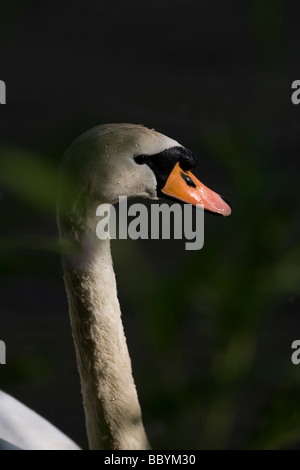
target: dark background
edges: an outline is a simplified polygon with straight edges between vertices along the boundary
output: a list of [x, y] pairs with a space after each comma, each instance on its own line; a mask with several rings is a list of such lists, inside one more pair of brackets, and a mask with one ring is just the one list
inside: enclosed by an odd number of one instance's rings
[[0, 387], [46, 417], [81, 445], [86, 447], [84, 421], [58, 246], [55, 212], [58, 167], [62, 153], [75, 137], [92, 126], [108, 122], [142, 123], [176, 139], [199, 156], [197, 175], [209, 186], [230, 200], [233, 210], [232, 218], [224, 219], [205, 216], [205, 246], [198, 252], [184, 251], [184, 241], [114, 241], [113, 254], [125, 327], [146, 428], [154, 449], [269, 449], [300, 448], [300, 367], [291, 363], [291, 342], [300, 338], [299, 297], [299, 152], [300, 108], [291, 103], [291, 83], [300, 77], [299, 1], [260, 0], [248, 1], [171, 0], [143, 2], [135, 0], [37, 2], [9, 0], [0, 2], [0, 77], [7, 85], [7, 104], [0, 109], [0, 338], [7, 344], [7, 365], [0, 367]]

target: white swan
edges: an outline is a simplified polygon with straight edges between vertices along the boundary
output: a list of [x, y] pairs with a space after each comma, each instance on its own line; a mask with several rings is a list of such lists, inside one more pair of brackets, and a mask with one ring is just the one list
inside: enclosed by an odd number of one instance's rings
[[[70, 146], [63, 158], [61, 178], [61, 195], [59, 203], [58, 224], [61, 238], [71, 242], [72, 250], [63, 256], [64, 278], [69, 304], [71, 322], [82, 389], [87, 431], [90, 449], [126, 449], [137, 450], [150, 448], [144, 429], [136, 389], [132, 375], [131, 364], [123, 329], [111, 256], [109, 239], [99, 240], [96, 235], [96, 208], [101, 203], [115, 204], [120, 196], [135, 197], [144, 197], [155, 199], [159, 196], [165, 196], [194, 204], [204, 204], [205, 209], [226, 216], [231, 214], [230, 206], [218, 195], [199, 182], [189, 170], [196, 166], [197, 160], [192, 153], [177, 142], [155, 131], [138, 125], [124, 124], [111, 124], [96, 127], [83, 134]], [[12, 438], [0, 426], [0, 438], [24, 448], [29, 448], [27, 443]], [[71, 178], [73, 190], [67, 193], [63, 190], [68, 185]], [[28, 415], [27, 429], [36, 424]], [[24, 427], [24, 423], [20, 422], [20, 432]], [[0, 421], [2, 411], [0, 402]]]

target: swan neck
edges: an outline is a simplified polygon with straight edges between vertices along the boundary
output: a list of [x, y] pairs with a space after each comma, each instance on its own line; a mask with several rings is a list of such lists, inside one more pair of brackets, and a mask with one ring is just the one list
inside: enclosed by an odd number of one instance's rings
[[111, 256], [110, 243], [109, 239], [100, 240], [96, 237], [94, 227], [89, 224], [88, 231], [84, 231], [84, 237], [73, 230], [72, 237], [76, 244], [76, 254], [64, 258], [65, 285], [68, 297], [70, 316], [80, 378], [86, 419], [86, 425], [90, 449], [116, 449], [120, 450], [137, 449], [148, 449], [149, 446], [142, 422], [141, 411], [132, 372], [131, 364], [122, 323], [115, 278]]

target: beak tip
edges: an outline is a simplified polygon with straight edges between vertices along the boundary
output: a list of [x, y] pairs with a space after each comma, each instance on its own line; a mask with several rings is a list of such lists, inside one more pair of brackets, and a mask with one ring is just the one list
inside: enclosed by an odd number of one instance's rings
[[223, 211], [222, 210], [222, 215], [225, 216], [231, 216], [232, 212], [231, 206], [228, 201], [224, 197], [220, 195], [221, 199], [225, 202], [226, 205]]

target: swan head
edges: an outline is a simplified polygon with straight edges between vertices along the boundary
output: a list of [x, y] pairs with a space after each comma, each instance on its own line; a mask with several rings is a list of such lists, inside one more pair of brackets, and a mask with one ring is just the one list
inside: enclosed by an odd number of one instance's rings
[[154, 199], [165, 197], [179, 200], [187, 203], [204, 205], [205, 210], [225, 216], [230, 215], [231, 211], [230, 206], [216, 193], [204, 186], [190, 171], [197, 165], [197, 157], [189, 150], [176, 141], [160, 133], [140, 125], [126, 124], [109, 124], [96, 127], [86, 132], [73, 142], [64, 155], [62, 176], [72, 177], [75, 188], [70, 209], [73, 213], [78, 207], [78, 202], [95, 200], [96, 204], [103, 203], [116, 204], [120, 196], [135, 197], [143, 197]]

